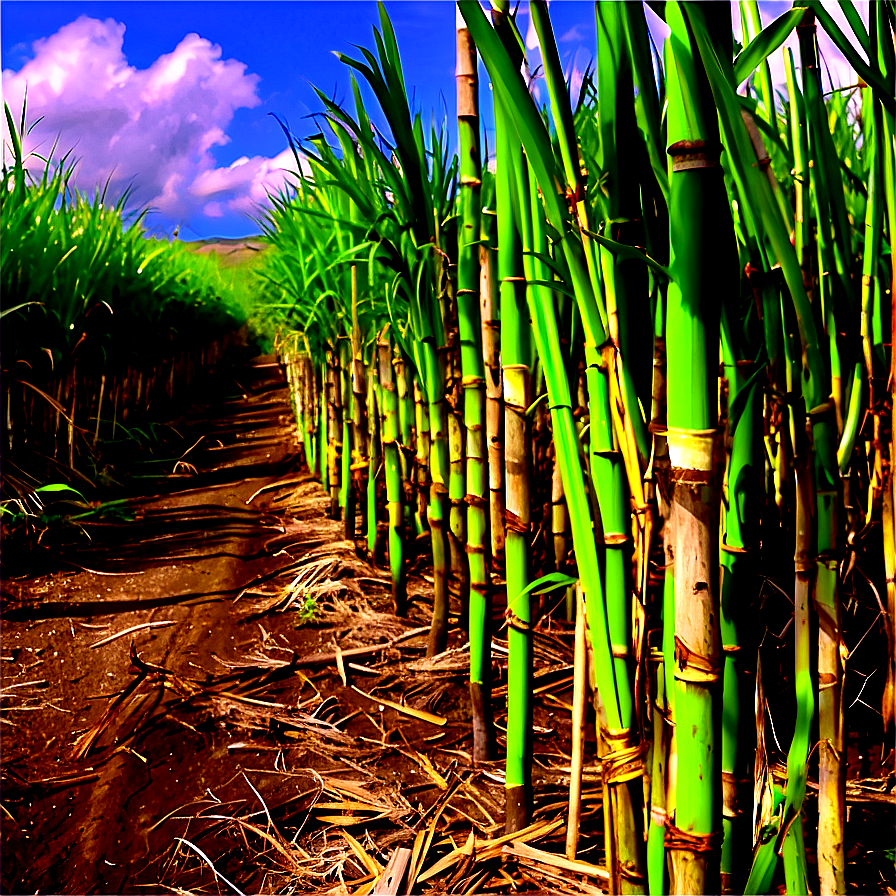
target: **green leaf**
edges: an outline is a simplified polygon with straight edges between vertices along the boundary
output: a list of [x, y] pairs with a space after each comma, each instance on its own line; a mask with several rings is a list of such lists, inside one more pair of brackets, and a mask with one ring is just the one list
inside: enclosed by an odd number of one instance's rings
[[577, 578], [557, 572], [551, 572], [533, 581], [524, 589], [520, 592], [519, 597], [529, 594], [539, 595], [550, 592], [562, 587], [566, 587], [576, 584]]
[[782, 45], [803, 17], [805, 13], [805, 7], [795, 6], [762, 30], [734, 60], [735, 83], [739, 85], [746, 81], [759, 65]]
[[65, 484], [57, 483], [42, 486], [35, 489], [35, 493], [41, 494], [48, 493], [58, 493], [67, 492], [76, 495], [79, 499], [85, 503], [89, 503], [85, 497], [78, 491]]
[[654, 271], [667, 279], [671, 279], [670, 270], [656, 261], [639, 248], [615, 241], [583, 228], [582, 232], [598, 243], [623, 259], [640, 261], [645, 263]]

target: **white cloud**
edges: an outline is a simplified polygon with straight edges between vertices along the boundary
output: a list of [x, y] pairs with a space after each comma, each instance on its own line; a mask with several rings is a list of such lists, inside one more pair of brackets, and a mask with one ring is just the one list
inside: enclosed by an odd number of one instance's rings
[[[222, 59], [222, 48], [193, 32], [144, 70], [130, 65], [123, 51], [124, 25], [112, 19], [100, 20], [81, 16], [51, 36], [33, 43], [33, 58], [18, 71], [4, 70], [2, 76], [4, 98], [18, 119], [27, 85], [27, 120], [43, 117], [26, 142], [26, 151], [48, 152], [58, 137], [58, 155], [72, 149], [72, 158], [77, 158], [76, 185], [87, 192], [111, 179], [110, 190], [117, 195], [131, 184], [133, 205], [154, 207], [168, 222], [198, 225], [203, 217], [219, 218], [236, 212], [255, 213], [269, 190], [277, 190], [284, 182], [283, 168], [295, 167], [291, 153], [280, 153], [276, 158], [244, 157], [229, 167], [217, 168], [211, 149], [230, 143], [227, 130], [237, 109], [259, 106], [257, 75], [247, 73], [245, 64], [233, 59]], [[9, 137], [4, 120], [4, 141]]]

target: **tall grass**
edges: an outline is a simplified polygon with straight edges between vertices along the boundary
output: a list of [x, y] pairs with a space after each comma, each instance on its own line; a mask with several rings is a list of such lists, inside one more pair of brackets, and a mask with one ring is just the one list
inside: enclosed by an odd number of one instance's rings
[[172, 400], [177, 389], [204, 364], [212, 362], [245, 325], [248, 308], [237, 296], [213, 259], [195, 254], [181, 244], [145, 238], [141, 216], [126, 213], [127, 194], [112, 202], [101, 189], [88, 197], [71, 186], [72, 169], [67, 157], [59, 160], [22, 156], [24, 113], [18, 125], [5, 108], [13, 145], [6, 148], [0, 184], [0, 291], [2, 295], [3, 421], [4, 447], [19, 464], [30, 455], [47, 459], [34, 469], [57, 466], [91, 468], [99, 441], [116, 437], [118, 425]]

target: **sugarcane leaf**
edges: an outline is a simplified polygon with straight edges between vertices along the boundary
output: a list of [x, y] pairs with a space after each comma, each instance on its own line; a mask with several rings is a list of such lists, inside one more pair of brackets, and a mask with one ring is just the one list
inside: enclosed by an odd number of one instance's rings
[[778, 858], [776, 839], [773, 835], [767, 842], [761, 843], [755, 852], [754, 858], [749, 877], [744, 890], [745, 896], [756, 896], [770, 892]]
[[575, 584], [578, 580], [577, 578], [557, 572], [551, 572], [535, 580], [520, 592], [518, 596], [522, 597], [530, 594], [537, 595], [548, 593], [562, 587], [567, 587]]
[[805, 4], [813, 10], [819, 23], [862, 80], [874, 89], [876, 97], [892, 115], [896, 107], [892, 87], [888, 82], [888, 74], [880, 71], [864, 61], [834, 20], [820, 0], [804, 0]]
[[567, 286], [560, 281], [552, 280], [526, 279], [527, 286], [536, 286], [545, 287], [560, 293], [575, 300], [575, 293]]
[[528, 160], [542, 189], [543, 198], [550, 222], [562, 233], [567, 215], [562, 207], [556, 187], [558, 181], [556, 163], [547, 131], [519, 71], [513, 64], [506, 50], [475, 0], [460, 0], [458, 6], [498, 91], [506, 98], [507, 107], [514, 112], [506, 117], [512, 128], [516, 130], [526, 150]]
[[756, 370], [738, 390], [729, 407], [729, 428], [732, 433], [736, 430], [741, 417], [748, 405], [754, 392], [762, 377], [766, 375], [766, 367], [758, 365]]
[[760, 32], [734, 60], [735, 83], [740, 86], [764, 60], [782, 45], [803, 17], [806, 7], [796, 6], [779, 17]]
[[663, 276], [667, 279], [671, 279], [671, 274], [668, 268], [653, 259], [638, 247], [632, 246], [615, 241], [581, 227], [582, 232], [615, 254], [624, 259], [641, 261], [645, 263], [655, 272]]
[[28, 301], [15, 306], [11, 308], [5, 309], [0, 313], [0, 318], [28, 306], [35, 305], [44, 307], [44, 303], [37, 301]]
[[57, 493], [71, 493], [77, 496], [83, 503], [88, 503], [86, 498], [79, 492], [66, 484], [54, 483], [38, 487], [34, 490], [36, 494]]
[[851, 0], [839, 0], [839, 5], [846, 19], [863, 49], [870, 57], [870, 45], [869, 36], [867, 31], [855, 5]]

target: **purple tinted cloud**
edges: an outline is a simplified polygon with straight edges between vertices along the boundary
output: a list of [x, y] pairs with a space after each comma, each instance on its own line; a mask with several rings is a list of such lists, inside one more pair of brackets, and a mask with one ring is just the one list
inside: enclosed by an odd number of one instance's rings
[[243, 62], [222, 58], [221, 47], [191, 32], [170, 53], [162, 55], [145, 70], [129, 65], [123, 51], [124, 25], [112, 19], [100, 20], [82, 16], [49, 37], [34, 42], [32, 59], [17, 72], [6, 70], [2, 73], [3, 95], [18, 119], [27, 85], [27, 121], [43, 117], [26, 143], [26, 150], [47, 154], [58, 137], [57, 156], [69, 150], [78, 161], [75, 178], [78, 188], [89, 191], [109, 180], [111, 193], [118, 196], [130, 184], [133, 206], [152, 206], [170, 225], [195, 223], [203, 217], [217, 218], [236, 212], [253, 214], [268, 192], [279, 189], [285, 180], [282, 169], [295, 166], [291, 153], [285, 152], [272, 159], [263, 157], [241, 158], [228, 167], [217, 167], [211, 148], [228, 144], [227, 130], [237, 109], [259, 106], [258, 75], [248, 74]]

